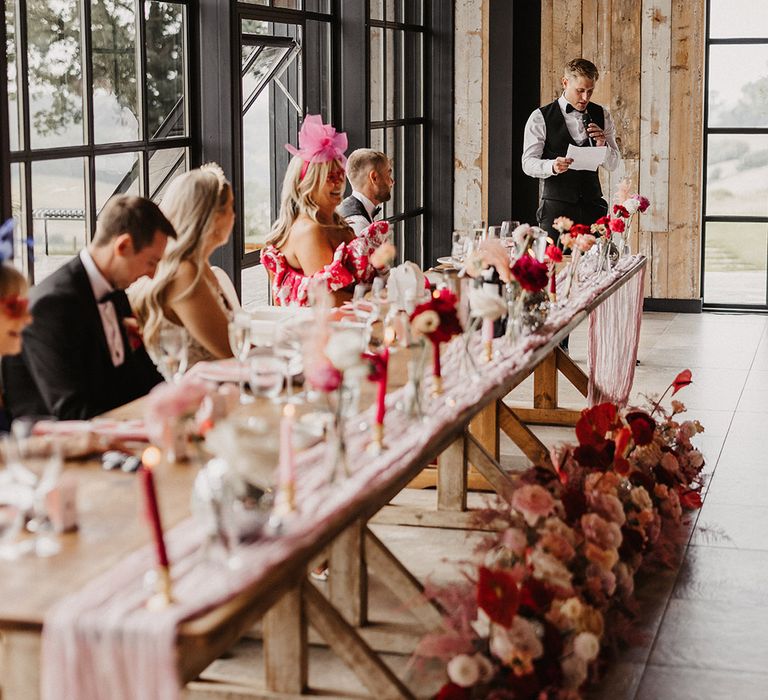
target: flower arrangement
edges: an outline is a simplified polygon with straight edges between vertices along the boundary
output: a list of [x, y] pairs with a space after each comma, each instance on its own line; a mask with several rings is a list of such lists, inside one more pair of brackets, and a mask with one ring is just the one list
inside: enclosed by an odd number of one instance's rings
[[445, 288], [434, 292], [428, 301], [417, 306], [410, 317], [411, 327], [415, 334], [427, 337], [433, 343], [433, 362], [434, 394], [442, 394], [442, 384], [440, 350], [441, 343], [447, 342], [455, 336], [461, 334], [463, 330], [457, 314], [457, 296]]
[[[481, 514], [485, 523], [502, 521], [507, 527], [489, 537], [477, 550], [475, 560], [466, 563], [463, 582], [427, 593], [448, 611], [443, 630], [423, 638], [416, 655], [444, 660], [448, 680], [436, 697], [445, 699], [502, 698], [578, 700], [590, 677], [594, 678], [601, 649], [607, 646], [613, 631], [634, 607], [634, 577], [642, 565], [672, 564], [682, 541], [683, 511], [699, 508], [703, 458], [690, 439], [703, 430], [699, 422], [679, 419], [685, 406], [673, 400], [671, 412], [661, 408], [661, 399], [648, 410], [621, 410], [611, 403], [584, 410], [576, 427], [577, 443], [552, 450], [553, 468], [532, 467], [521, 475], [511, 493]], [[687, 369], [670, 386], [674, 391], [691, 381]]]

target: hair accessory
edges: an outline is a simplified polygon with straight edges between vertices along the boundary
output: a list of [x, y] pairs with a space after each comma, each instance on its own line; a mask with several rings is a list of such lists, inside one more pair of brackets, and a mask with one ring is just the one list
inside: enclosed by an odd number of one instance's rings
[[199, 169], [204, 172], [209, 172], [213, 174], [217, 177], [219, 184], [219, 194], [227, 184], [226, 177], [220, 165], [214, 162], [204, 163]]
[[348, 146], [348, 140], [345, 132], [337, 132], [334, 126], [323, 124], [321, 115], [306, 115], [298, 136], [299, 148], [297, 149], [291, 144], [285, 144], [285, 148], [293, 155], [301, 158], [304, 162], [301, 175], [302, 180], [310, 163], [323, 163], [338, 160], [342, 166], [346, 166], [346, 158], [344, 154]]

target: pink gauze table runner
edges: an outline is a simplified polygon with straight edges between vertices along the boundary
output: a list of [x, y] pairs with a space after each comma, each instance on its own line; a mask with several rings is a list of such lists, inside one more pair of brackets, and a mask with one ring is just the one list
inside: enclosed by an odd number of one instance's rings
[[[141, 548], [73, 594], [66, 596], [46, 614], [43, 629], [41, 686], [42, 700], [178, 700], [182, 692], [177, 672], [176, 634], [179, 624], [222, 603], [276, 571], [297, 551], [311, 551], [320, 534], [351, 522], [364, 508], [373, 493], [385, 491], [400, 481], [406, 472], [413, 471], [415, 459], [441, 429], [456, 422], [457, 416], [478, 404], [484, 396], [529, 366], [534, 352], [552, 339], [553, 335], [609, 286], [639, 263], [639, 257], [623, 258], [614, 270], [598, 278], [583, 280], [565, 305], [554, 307], [544, 328], [511, 346], [501, 338], [493, 342], [498, 355], [492, 364], [480, 365], [469, 382], [459, 340], [445, 347], [443, 358], [444, 396], [425, 400], [424, 421], [416, 421], [394, 408], [403, 389], [388, 394], [385, 427], [388, 449], [377, 457], [365, 452], [369, 436], [356, 429], [359, 420], [348, 420], [347, 444], [352, 474], [346, 481], [329, 484], [322, 443], [297, 456], [296, 500], [299, 508], [282, 537], [262, 540], [238, 551], [242, 566], [235, 570], [201, 561], [198, 554], [203, 536], [192, 520], [184, 521], [166, 534], [177, 603], [163, 611], [148, 612], [144, 606], [149, 594], [143, 584], [144, 574], [153, 568], [155, 554], [151, 545]], [[481, 357], [481, 340], [474, 338], [473, 356]], [[373, 406], [362, 416], [372, 423]], [[162, 509], [162, 477], [159, 473], [159, 496]], [[424, 376], [427, 390], [430, 379]]]
[[589, 385], [588, 404], [592, 406], [605, 402], [613, 402], [620, 406], [626, 405], [633, 384], [641, 326], [644, 291], [644, 274], [635, 275], [603, 302], [590, 314], [588, 330]]

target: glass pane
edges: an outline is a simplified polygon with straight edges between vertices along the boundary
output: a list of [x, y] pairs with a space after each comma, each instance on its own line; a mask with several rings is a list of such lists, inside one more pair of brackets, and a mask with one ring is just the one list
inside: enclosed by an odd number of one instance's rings
[[330, 13], [330, 0], [304, 0], [304, 8], [305, 10], [313, 12]]
[[273, 191], [270, 128], [270, 108], [269, 92], [264, 90], [243, 116], [243, 187], [244, 217], [243, 225], [244, 237], [244, 254], [256, 250], [264, 243], [272, 222], [271, 204]]
[[168, 149], [160, 149], [149, 153], [149, 197], [156, 202], [160, 202], [167, 187], [177, 176], [187, 171], [188, 167], [188, 151], [184, 148], [172, 148]]
[[403, 86], [402, 82], [403, 74], [403, 32], [399, 30], [385, 30], [386, 38], [386, 119], [398, 119], [403, 118]]
[[135, 33], [135, 17], [133, 5], [128, 3], [115, 3], [99, 0], [92, 3], [92, 39], [94, 119], [94, 136], [97, 143], [129, 141], [139, 139], [139, 127], [136, 70], [137, 63]]
[[423, 24], [423, 0], [400, 0], [403, 4], [403, 21], [410, 24]]
[[382, 152], [386, 151], [385, 150], [385, 129], [373, 129], [370, 133], [370, 147], [374, 150]]
[[397, 249], [397, 258], [398, 264], [402, 263], [405, 258], [404, 225], [403, 221], [399, 221], [392, 224], [393, 234], [393, 242]]
[[243, 34], [266, 35], [270, 33], [270, 23], [260, 20], [244, 19], [241, 24], [241, 30]]
[[404, 83], [405, 117], [423, 117], [423, 41], [422, 32], [404, 32], [405, 44], [405, 60], [403, 72], [408, 74], [408, 80]]
[[714, 38], [743, 38], [768, 37], [768, 4], [764, 2], [754, 2], [754, 0], [711, 0], [710, 7], [710, 36]]
[[715, 134], [708, 137], [707, 172], [707, 196], [706, 213], [710, 216], [768, 216], [768, 134], [743, 135]]
[[384, 0], [385, 8], [385, 20], [395, 22], [397, 18], [396, 8], [399, 0]]
[[395, 137], [395, 146], [394, 150], [388, 152], [388, 156], [394, 160], [393, 167], [393, 173], [395, 180], [401, 182], [400, 186], [394, 189], [393, 196], [398, 212], [405, 212], [405, 204], [406, 178], [405, 174], [407, 165], [405, 155], [405, 127], [401, 126], [394, 129]]
[[300, 9], [300, 5], [299, 0], [274, 0], [274, 6], [277, 7], [293, 9]]
[[140, 195], [140, 158], [138, 153], [122, 153], [95, 157], [95, 184], [96, 212], [100, 212], [107, 200], [115, 195], [121, 194]]
[[86, 161], [83, 157], [59, 160], [32, 163], [32, 210], [36, 284], [48, 276], [86, 245], [89, 237], [86, 229], [85, 208], [85, 183]]
[[48, 0], [27, 0], [28, 68], [30, 111], [30, 140], [32, 148], [45, 148], [84, 144], [82, 67], [81, 62], [81, 43], [80, 4], [78, 0], [59, 0], [55, 3]]
[[370, 97], [371, 101], [370, 114], [371, 121], [380, 121], [384, 119], [384, 105], [385, 101], [384, 90], [384, 68], [385, 64], [384, 53], [384, 31], [380, 28], [372, 27], [370, 31]]
[[310, 66], [315, 79], [308, 80], [306, 102], [307, 113], [320, 113], [326, 122], [333, 123], [332, 104], [332, 92], [333, 88], [331, 63], [332, 41], [331, 23], [323, 21], [307, 21], [305, 39], [303, 50], [306, 61], [305, 65]]
[[155, 139], [159, 139], [186, 135], [186, 125], [184, 99], [185, 95], [185, 33], [184, 6], [178, 3], [152, 1], [146, 4], [147, 86], [147, 110], [148, 136]]
[[710, 71], [708, 84], [709, 96], [709, 127], [741, 126], [760, 127], [768, 127], [768, 44], [763, 45], [710, 45]]
[[25, 208], [23, 205], [22, 188], [22, 164], [15, 163], [11, 165], [11, 211], [16, 224], [14, 240], [14, 265], [28, 275], [28, 265], [29, 261], [28, 254], [28, 248], [25, 242], [29, 236], [26, 231]]
[[10, 150], [20, 150], [20, 134], [19, 130], [20, 116], [20, 103], [18, 96], [16, 49], [17, 36], [16, 31], [16, 5], [15, 0], [6, 0], [5, 20], [6, 32], [7, 79]]
[[268, 5], [270, 4], [269, 0], [243, 0], [241, 1], [247, 4], [264, 5]]
[[370, 0], [370, 15], [371, 19], [378, 20], [384, 20], [384, 0]]
[[722, 223], [708, 222], [705, 227], [705, 269], [704, 302], [765, 305], [767, 301], [766, 280], [768, 276], [766, 265], [768, 258], [768, 223]]
[[[409, 200], [407, 204], [407, 209], [423, 207], [423, 138], [422, 134], [423, 130], [422, 125], [406, 127], [408, 136], [407, 151], [408, 172], [413, 179], [412, 186], [408, 188], [411, 190], [413, 199], [410, 195], [407, 195]], [[404, 188], [405, 182], [400, 182], [401, 187]]]

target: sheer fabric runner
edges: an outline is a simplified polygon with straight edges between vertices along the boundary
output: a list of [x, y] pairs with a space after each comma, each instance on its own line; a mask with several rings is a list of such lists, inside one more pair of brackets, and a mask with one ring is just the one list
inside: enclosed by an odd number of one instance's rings
[[[354, 429], [347, 436], [352, 475], [346, 481], [329, 486], [324, 466], [322, 443], [297, 457], [297, 502], [299, 509], [283, 537], [263, 540], [239, 551], [242, 567], [235, 571], [201, 563], [198, 553], [202, 535], [190, 519], [169, 531], [167, 539], [177, 604], [163, 611], [148, 612], [144, 607], [148, 594], [143, 585], [143, 575], [153, 567], [154, 551], [150, 545], [137, 551], [78, 591], [62, 600], [44, 617], [41, 686], [43, 700], [177, 700], [181, 694], [175, 643], [178, 624], [232, 598], [237, 593], [260, 582], [298, 551], [311, 552], [320, 532], [351, 521], [374, 492], [396, 483], [413, 465], [413, 456], [426, 446], [440, 429], [455, 422], [462, 412], [476, 405], [485, 395], [529, 363], [532, 353], [550, 340], [553, 334], [639, 261], [637, 256], [621, 260], [617, 268], [597, 279], [583, 281], [564, 307], [554, 308], [545, 327], [509, 348], [501, 338], [495, 342], [500, 357], [492, 364], [481, 367], [477, 380], [467, 381], [460, 371], [461, 360], [457, 342], [446, 347], [443, 358], [444, 396], [429, 401], [424, 422], [418, 424], [393, 408], [402, 389], [387, 396], [386, 435], [398, 437], [388, 441], [389, 449], [376, 458], [365, 452], [369, 437]], [[474, 351], [481, 357], [480, 338]], [[371, 423], [373, 407], [366, 417]]]
[[633, 383], [640, 335], [644, 290], [644, 274], [636, 275], [601, 304], [590, 314], [588, 333], [589, 383], [588, 404], [592, 406], [606, 402], [613, 402], [620, 406], [626, 405]]

